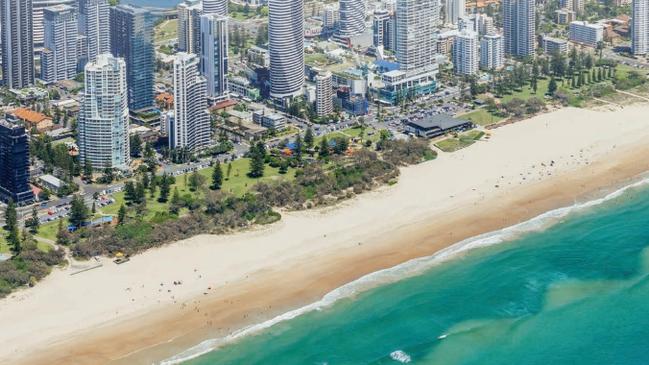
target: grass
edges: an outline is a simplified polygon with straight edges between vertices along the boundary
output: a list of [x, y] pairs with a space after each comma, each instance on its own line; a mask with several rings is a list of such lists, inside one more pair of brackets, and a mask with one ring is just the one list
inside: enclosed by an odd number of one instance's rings
[[7, 233], [3, 232], [2, 233], [0, 236], [0, 254], [4, 254], [9, 252], [9, 247], [6, 241], [5, 234]]
[[310, 64], [321, 65], [325, 65], [330, 64], [326, 55], [321, 53], [313, 53], [311, 54], [305, 54], [305, 63]]
[[444, 152], [454, 152], [467, 147], [471, 145], [484, 136], [484, 132], [475, 130], [465, 133], [461, 134], [456, 137], [451, 137], [435, 143], [435, 146]]
[[[231, 193], [237, 196], [242, 196], [254, 186], [257, 182], [266, 182], [285, 179], [292, 180], [295, 176], [295, 170], [291, 169], [285, 174], [280, 174], [278, 168], [274, 168], [267, 165], [264, 171], [264, 176], [260, 178], [250, 178], [247, 174], [249, 170], [249, 158], [243, 158], [232, 161], [232, 169], [229, 179], [224, 179], [222, 191]], [[151, 218], [158, 213], [168, 212], [169, 208], [169, 203], [158, 203], [159, 189], [154, 198], [151, 198], [147, 190], [147, 218]], [[180, 175], [176, 177], [176, 182], [171, 188], [170, 200], [175, 188], [177, 188], [180, 195], [191, 194], [198, 197], [202, 197], [202, 191], [191, 192], [185, 178], [189, 179], [189, 175]], [[121, 205], [125, 203], [123, 191], [112, 195], [116, 202], [103, 208], [98, 209], [98, 212], [108, 215], [116, 215]], [[205, 177], [205, 186], [208, 187], [211, 183], [212, 168], [208, 168], [199, 171], [199, 174]], [[227, 164], [222, 164], [222, 168], [225, 176], [227, 173]]]
[[497, 115], [490, 112], [485, 108], [480, 108], [470, 112], [457, 117], [461, 119], [466, 119], [471, 121], [477, 125], [484, 126], [496, 123], [504, 119], [502, 116]]
[[[38, 237], [54, 241], [56, 241], [56, 237], [58, 230], [59, 220], [54, 221], [43, 224], [39, 227], [38, 233], [35, 234], [36, 237]], [[64, 227], [67, 227], [67, 218], [64, 222]]]
[[535, 96], [543, 100], [544, 97], [547, 92], [550, 79], [549, 78], [543, 79], [538, 78], [537, 81], [537, 89], [535, 93], [529, 85], [522, 86], [524, 87], [519, 91], [515, 91], [511, 94], [505, 95], [501, 98], [502, 102], [508, 102], [514, 98], [518, 98], [524, 100], [524, 101], [534, 96]]
[[154, 43], [160, 43], [168, 41], [177, 38], [177, 25], [178, 19], [172, 19], [170, 20], [166, 20], [161, 23], [155, 28], [154, 33]]
[[[339, 137], [352, 139], [353, 138], [358, 138], [361, 133], [361, 127], [352, 127], [346, 129], [332, 132], [325, 135], [329, 140], [335, 138], [339, 138]], [[376, 129], [371, 127], [367, 127], [364, 132], [363, 141], [369, 140], [375, 143], [380, 139], [380, 131]], [[314, 144], [317, 146], [325, 136], [320, 136], [315, 138]], [[372, 135], [367, 134], [372, 132]]]

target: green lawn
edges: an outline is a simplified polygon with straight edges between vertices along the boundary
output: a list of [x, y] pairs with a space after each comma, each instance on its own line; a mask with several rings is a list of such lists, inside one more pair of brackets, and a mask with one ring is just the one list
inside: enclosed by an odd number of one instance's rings
[[537, 89], [535, 94], [532, 89], [529, 85], [524, 86], [520, 91], [515, 91], [511, 94], [505, 95], [501, 100], [505, 102], [509, 101], [514, 98], [518, 98], [524, 100], [526, 100], [533, 96], [543, 99], [545, 94], [548, 90], [549, 78], [545, 79], [537, 79]]
[[5, 233], [4, 230], [0, 236], [0, 254], [8, 253], [9, 251], [9, 246], [7, 245], [6, 238], [5, 239], [6, 232]]
[[500, 121], [505, 118], [489, 112], [486, 108], [480, 108], [471, 112], [461, 115], [457, 116], [457, 118], [469, 120], [478, 125], [484, 126], [496, 123]]
[[154, 42], [158, 43], [168, 41], [177, 38], [177, 25], [178, 19], [172, 19], [170, 20], [166, 20], [159, 24], [154, 30]]
[[[356, 138], [360, 136], [361, 130], [359, 127], [352, 127], [342, 130], [336, 131], [326, 134], [327, 139], [340, 138], [338, 137], [347, 138]], [[364, 134], [363, 141], [370, 140], [373, 142], [377, 142], [380, 137], [380, 131], [371, 127], [365, 128]], [[315, 138], [315, 145], [319, 144], [323, 137], [324, 136], [320, 136]]]
[[[58, 226], [59, 222], [57, 219], [56, 221], [45, 223], [47, 224], [42, 224], [39, 228], [38, 232], [35, 236], [51, 240], [56, 242], [56, 237], [58, 230]], [[64, 222], [64, 227], [67, 227], [67, 218]]]
[[461, 134], [457, 137], [453, 137], [445, 139], [436, 143], [435, 146], [445, 152], [454, 152], [469, 146], [471, 145], [484, 136], [484, 132], [475, 130], [465, 133]]
[[[257, 182], [266, 182], [285, 179], [292, 180], [295, 176], [295, 170], [290, 168], [287, 173], [283, 175], [279, 173], [279, 169], [266, 165], [263, 177], [257, 179], [248, 177], [249, 165], [249, 158], [243, 158], [232, 161], [232, 169], [229, 179], [225, 179], [222, 187], [222, 191], [241, 196], [254, 186]], [[152, 199], [147, 191], [147, 202], [148, 218], [153, 217], [156, 213], [169, 211], [169, 203], [162, 203], [158, 202], [159, 190]], [[120, 207], [124, 202], [124, 192], [119, 192], [112, 196], [117, 202], [97, 210], [98, 212], [108, 215], [116, 215]], [[176, 187], [181, 195], [189, 193], [192, 194], [202, 195], [201, 191], [191, 192], [187, 184], [185, 177], [189, 178], [189, 175], [176, 176], [176, 182], [171, 188], [171, 195]], [[212, 168], [208, 168], [199, 171], [199, 174], [205, 177], [205, 186], [208, 187], [211, 183]], [[222, 164], [224, 178], [227, 173], [227, 164]]]

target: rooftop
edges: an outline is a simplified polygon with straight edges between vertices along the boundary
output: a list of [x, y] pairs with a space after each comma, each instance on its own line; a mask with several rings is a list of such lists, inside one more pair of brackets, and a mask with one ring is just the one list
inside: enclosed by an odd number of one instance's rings
[[12, 114], [18, 118], [32, 124], [37, 124], [45, 120], [51, 119], [51, 118], [41, 113], [25, 108], [18, 108], [13, 110]]
[[468, 120], [454, 118], [449, 115], [442, 114], [438, 115], [428, 116], [421, 119], [409, 119], [407, 122], [419, 128], [424, 129], [429, 129], [438, 128], [444, 130], [455, 128], [469, 122]]

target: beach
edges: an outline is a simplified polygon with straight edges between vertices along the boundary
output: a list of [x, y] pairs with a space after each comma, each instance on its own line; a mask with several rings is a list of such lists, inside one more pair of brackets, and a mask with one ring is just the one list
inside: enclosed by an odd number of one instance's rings
[[649, 135], [649, 105], [636, 105], [609, 112], [566, 108], [490, 131], [491, 137], [453, 154], [441, 154], [437, 160], [403, 169], [398, 184], [356, 197], [334, 207], [302, 212], [282, 212], [283, 220], [271, 226], [224, 236], [199, 236], [136, 256], [128, 264], [116, 265], [104, 258], [102, 267], [71, 276], [72, 269], [57, 270], [34, 288], [20, 291], [0, 301], [0, 362], [15, 364], [146, 364], [168, 358], [209, 338], [223, 337], [245, 326], [258, 323], [319, 300], [327, 293], [364, 275], [419, 257], [430, 255], [461, 240], [518, 223], [552, 209], [599, 197], [649, 171], [649, 148], [645, 141]]

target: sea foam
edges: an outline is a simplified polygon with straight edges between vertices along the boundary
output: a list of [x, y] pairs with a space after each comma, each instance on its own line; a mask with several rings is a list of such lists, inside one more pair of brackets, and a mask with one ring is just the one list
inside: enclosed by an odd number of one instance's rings
[[361, 292], [383, 285], [393, 283], [420, 274], [436, 265], [475, 248], [486, 247], [513, 240], [522, 234], [539, 231], [559, 222], [569, 214], [585, 210], [619, 197], [628, 190], [649, 184], [649, 176], [609, 193], [604, 197], [548, 211], [529, 220], [495, 231], [476, 236], [459, 242], [439, 251], [432, 255], [410, 260], [396, 266], [371, 273], [331, 291], [318, 301], [275, 317], [266, 321], [240, 329], [225, 337], [209, 339], [174, 356], [160, 362], [159, 365], [173, 365], [188, 361], [213, 351], [224, 345], [239, 339], [245, 336], [259, 332], [281, 322], [293, 319], [303, 314], [328, 307], [341, 299], [351, 297]]

